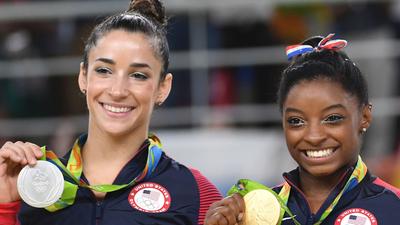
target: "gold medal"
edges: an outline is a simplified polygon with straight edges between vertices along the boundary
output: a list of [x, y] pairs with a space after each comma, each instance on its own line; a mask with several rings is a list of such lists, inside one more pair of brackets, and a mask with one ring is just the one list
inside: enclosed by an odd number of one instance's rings
[[262, 189], [257, 189], [247, 193], [244, 197], [245, 205], [246, 209], [243, 218], [239, 225], [277, 225], [280, 217], [280, 212], [281, 208], [278, 200], [270, 191]]

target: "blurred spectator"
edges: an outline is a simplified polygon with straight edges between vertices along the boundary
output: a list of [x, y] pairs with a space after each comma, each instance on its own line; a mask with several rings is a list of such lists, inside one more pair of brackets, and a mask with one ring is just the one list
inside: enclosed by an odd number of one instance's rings
[[331, 26], [334, 21], [332, 21], [332, 12], [327, 4], [319, 3], [309, 3], [307, 4], [301, 4], [279, 5], [274, 11], [269, 23], [271, 24], [272, 32], [277, 38], [287, 45], [288, 44], [298, 43], [311, 35], [319, 34], [318, 35], [332, 32]]
[[29, 76], [25, 77], [24, 75], [32, 72], [38, 74], [47, 74], [46, 67], [39, 61], [33, 61], [30, 59], [38, 57], [37, 51], [32, 44], [32, 38], [30, 34], [27, 30], [17, 30], [5, 37], [3, 44], [4, 54], [5, 58], [13, 61], [18, 60], [18, 66], [16, 66], [9, 68], [9, 72], [16, 76], [22, 78], [8, 79], [4, 79], [0, 80], [1, 84], [3, 87], [2, 108], [4, 108], [9, 117], [32, 117], [43, 116], [52, 111], [51, 102], [49, 101], [43, 101], [50, 95], [48, 81], [49, 77], [45, 76], [35, 77], [37, 76]]

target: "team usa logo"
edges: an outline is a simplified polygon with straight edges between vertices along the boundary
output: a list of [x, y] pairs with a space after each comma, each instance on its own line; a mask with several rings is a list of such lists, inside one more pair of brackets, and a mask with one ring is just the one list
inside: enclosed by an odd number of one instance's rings
[[338, 216], [335, 222], [335, 225], [376, 225], [378, 224], [376, 219], [374, 215], [370, 212], [364, 209], [358, 208], [353, 208], [345, 211]]
[[137, 185], [133, 188], [128, 196], [128, 200], [131, 206], [137, 210], [149, 213], [161, 213], [166, 211], [169, 209], [171, 202], [171, 197], [167, 189], [156, 183], [148, 182]]

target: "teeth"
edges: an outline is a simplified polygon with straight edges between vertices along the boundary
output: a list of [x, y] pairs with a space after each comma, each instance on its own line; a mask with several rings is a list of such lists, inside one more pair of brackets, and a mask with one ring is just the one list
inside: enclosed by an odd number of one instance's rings
[[109, 105], [105, 104], [103, 105], [105, 109], [111, 112], [116, 113], [124, 113], [129, 111], [133, 108], [129, 107], [116, 107]]
[[313, 158], [320, 158], [329, 156], [333, 153], [333, 149], [331, 147], [330, 149], [314, 150], [307, 150], [306, 153], [307, 156]]

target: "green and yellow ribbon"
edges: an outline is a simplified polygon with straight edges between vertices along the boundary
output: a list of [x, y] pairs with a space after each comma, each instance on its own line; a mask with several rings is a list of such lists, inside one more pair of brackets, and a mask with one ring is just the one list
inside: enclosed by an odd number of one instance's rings
[[48, 212], [54, 212], [65, 208], [74, 204], [77, 191], [79, 187], [85, 188], [104, 193], [116, 191], [132, 186], [145, 179], [148, 179], [155, 169], [162, 155], [162, 146], [160, 140], [154, 135], [150, 135], [148, 138], [149, 143], [148, 150], [147, 162], [142, 172], [128, 183], [120, 185], [108, 184], [94, 185], [90, 185], [81, 178], [83, 168], [82, 163], [81, 149], [77, 139], [72, 149], [68, 162], [66, 166], [61, 162], [54, 152], [51, 151], [47, 151], [45, 147], [42, 147], [43, 156], [40, 160], [46, 160], [51, 162], [58, 166], [59, 169], [63, 172], [64, 176], [70, 178], [71, 182], [64, 180], [64, 190], [60, 199], [52, 205], [45, 208]]

